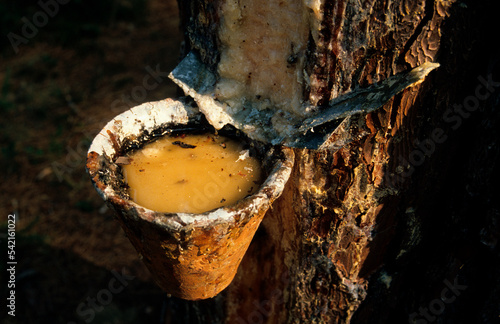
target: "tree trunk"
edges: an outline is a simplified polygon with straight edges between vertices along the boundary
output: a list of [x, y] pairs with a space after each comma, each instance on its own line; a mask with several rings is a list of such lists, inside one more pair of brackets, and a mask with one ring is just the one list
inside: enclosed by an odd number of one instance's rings
[[[192, 323], [424, 323], [436, 321], [450, 323], [492, 322], [498, 317], [498, 287], [499, 254], [496, 242], [499, 231], [499, 209], [494, 206], [487, 179], [497, 173], [492, 166], [498, 159], [497, 133], [499, 85], [488, 42], [489, 21], [492, 1], [481, 3], [439, 0], [363, 1], [333, 1], [179, 0], [182, 26], [186, 36], [184, 52], [194, 51], [217, 77], [219, 84], [236, 76], [220, 69], [228, 56], [231, 36], [251, 30], [256, 51], [270, 57], [285, 47], [289, 54], [282, 68], [293, 70], [292, 76], [283, 74], [282, 82], [293, 83], [299, 77], [298, 85], [284, 85], [282, 94], [267, 93], [270, 102], [275, 106], [291, 107], [290, 113], [301, 114], [296, 98], [320, 109], [334, 98], [378, 82], [427, 62], [438, 62], [442, 65], [423, 82], [398, 94], [377, 111], [357, 118], [357, 127], [370, 130], [365, 135], [338, 150], [295, 149], [295, 166], [284, 192], [267, 213], [231, 285], [216, 299], [196, 303], [170, 300], [166, 317], [173, 322], [175, 318]], [[254, 52], [244, 60], [255, 60], [255, 64], [233, 65], [258, 79], [262, 63]], [[260, 99], [258, 80], [245, 83], [245, 96], [255, 95], [252, 105]], [[248, 24], [273, 22], [272, 31], [254, 32]], [[479, 295], [481, 285], [493, 281], [487, 294]], [[219, 98], [232, 102], [221, 85]], [[234, 31], [228, 27], [232, 23], [243, 27]], [[480, 139], [474, 135], [482, 129], [486, 134]], [[281, 39], [288, 44], [272, 48]], [[486, 267], [486, 260], [493, 260], [492, 266]], [[471, 222], [469, 212], [478, 218]]]

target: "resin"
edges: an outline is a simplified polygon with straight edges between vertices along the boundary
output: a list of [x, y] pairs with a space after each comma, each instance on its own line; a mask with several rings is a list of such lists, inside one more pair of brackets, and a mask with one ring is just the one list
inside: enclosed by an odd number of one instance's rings
[[147, 145], [129, 156], [127, 161], [122, 167], [124, 178], [127, 184], [130, 198], [138, 204], [149, 209], [161, 212], [178, 213], [201, 213], [232, 204], [243, 198], [256, 192], [260, 185], [261, 173], [259, 161], [250, 155], [240, 142], [221, 136], [210, 134], [198, 135], [167, 136]]

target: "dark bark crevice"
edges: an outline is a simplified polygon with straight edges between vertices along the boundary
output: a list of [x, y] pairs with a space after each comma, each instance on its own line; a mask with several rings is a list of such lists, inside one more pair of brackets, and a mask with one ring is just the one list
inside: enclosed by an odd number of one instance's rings
[[414, 44], [423, 31], [424, 27], [428, 25], [430, 21], [432, 21], [434, 15], [435, 9], [435, 0], [425, 0], [425, 9], [424, 16], [414, 30], [413, 34], [411, 35], [405, 43], [396, 61], [398, 64], [405, 65], [407, 70], [413, 68], [406, 60], [405, 58], [410, 49]]

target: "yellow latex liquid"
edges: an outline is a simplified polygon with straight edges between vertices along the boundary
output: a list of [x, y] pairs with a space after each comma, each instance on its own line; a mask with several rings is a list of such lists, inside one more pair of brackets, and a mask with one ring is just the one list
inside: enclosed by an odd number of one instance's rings
[[261, 180], [261, 169], [258, 160], [248, 155], [248, 151], [242, 149], [242, 145], [234, 140], [220, 136], [205, 134], [206, 135], [167, 136], [147, 145], [129, 156], [129, 163], [121, 166], [131, 199], [140, 205], [155, 211], [175, 213], [181, 212], [188, 213], [202, 213], [217, 208], [233, 204], [244, 197], [257, 191]]

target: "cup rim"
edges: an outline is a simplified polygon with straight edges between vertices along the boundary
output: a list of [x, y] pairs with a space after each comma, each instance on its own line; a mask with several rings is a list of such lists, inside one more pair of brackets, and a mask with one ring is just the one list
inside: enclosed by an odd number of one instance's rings
[[139, 137], [145, 132], [149, 132], [178, 125], [187, 125], [195, 120], [202, 113], [182, 98], [176, 100], [168, 98], [163, 100], [145, 103], [134, 107], [118, 115], [106, 124], [102, 130], [97, 134], [88, 150], [86, 168], [99, 195], [114, 208], [122, 208], [132, 211], [132, 213], [125, 213], [130, 217], [142, 219], [173, 230], [180, 230], [187, 227], [204, 227], [220, 223], [245, 222], [257, 211], [268, 207], [274, 200], [280, 196], [291, 173], [294, 157], [293, 150], [286, 147], [277, 147], [276, 158], [273, 162], [267, 177], [257, 192], [238, 201], [234, 204], [217, 208], [203, 213], [168, 213], [155, 211], [142, 206], [131, 200], [122, 198], [114, 188], [100, 179], [98, 174], [103, 165], [97, 161], [103, 157], [111, 161], [120, 154], [120, 143], [129, 138]]

